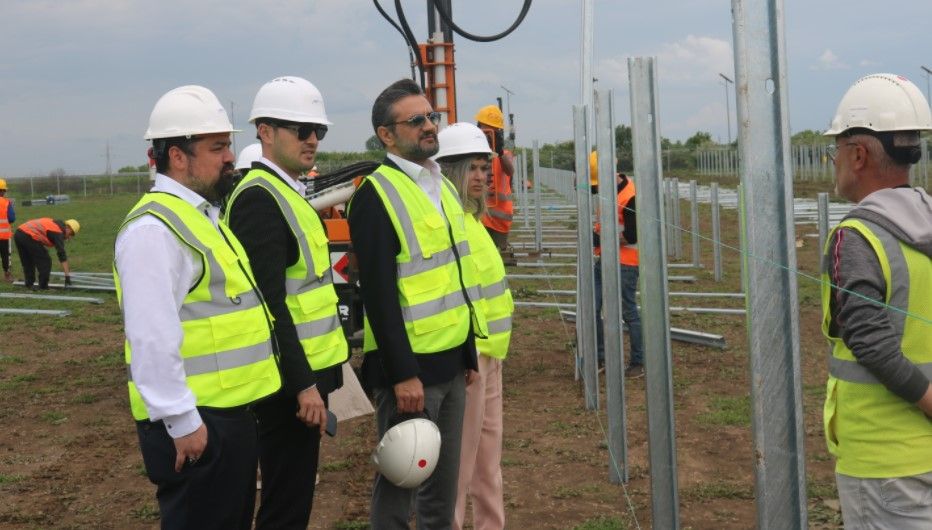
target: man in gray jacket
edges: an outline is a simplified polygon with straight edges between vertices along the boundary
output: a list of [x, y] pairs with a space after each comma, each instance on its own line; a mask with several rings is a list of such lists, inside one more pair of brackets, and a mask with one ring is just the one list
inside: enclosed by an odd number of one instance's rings
[[823, 331], [832, 345], [824, 417], [827, 446], [836, 459], [836, 479], [846, 529], [877, 528], [932, 529], [932, 347], [932, 302], [932, 199], [922, 189], [909, 186], [909, 168], [921, 158], [920, 133], [932, 129], [929, 105], [916, 86], [903, 77], [877, 73], [858, 80], [844, 96], [827, 135], [835, 138], [831, 153], [834, 163], [837, 194], [858, 204], [833, 231], [823, 252]]

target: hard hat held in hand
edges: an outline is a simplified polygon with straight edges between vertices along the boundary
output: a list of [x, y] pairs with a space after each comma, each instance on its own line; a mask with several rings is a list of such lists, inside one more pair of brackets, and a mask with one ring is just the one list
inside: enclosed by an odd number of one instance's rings
[[464, 122], [458, 122], [444, 128], [438, 135], [439, 150], [432, 159], [436, 160], [448, 157], [468, 154], [485, 155], [491, 155], [492, 151], [487, 138], [483, 131], [473, 124]]
[[499, 129], [504, 129], [504, 117], [502, 111], [495, 105], [487, 105], [479, 110], [475, 117], [477, 122], [483, 124]]
[[311, 123], [327, 125], [333, 125], [327, 118], [322, 95], [316, 87], [305, 79], [293, 76], [282, 76], [274, 79], [264, 84], [256, 94], [248, 122], [253, 122], [258, 118], [270, 118], [299, 123]]
[[258, 143], [249, 144], [241, 150], [235, 164], [235, 169], [240, 170], [243, 174], [252, 168], [252, 163], [259, 160], [262, 156], [262, 149], [261, 144], [257, 142]]
[[917, 86], [904, 77], [895, 74], [879, 73], [863, 77], [854, 83], [843, 96], [830, 127], [824, 134], [828, 136], [834, 136], [853, 128], [863, 128], [878, 132], [913, 131], [932, 130], [932, 117], [928, 103]]
[[382, 475], [396, 486], [407, 489], [418, 487], [433, 473], [438, 461], [441, 444], [441, 433], [435, 423], [425, 418], [415, 418], [403, 421], [390, 428], [381, 439], [372, 456], [372, 460]]
[[194, 85], [188, 85], [173, 89], [162, 96], [156, 103], [150, 116], [149, 125], [144, 138], [148, 140], [179, 137], [188, 137], [205, 134], [240, 132], [234, 129], [225, 110], [214, 93], [205, 87]]

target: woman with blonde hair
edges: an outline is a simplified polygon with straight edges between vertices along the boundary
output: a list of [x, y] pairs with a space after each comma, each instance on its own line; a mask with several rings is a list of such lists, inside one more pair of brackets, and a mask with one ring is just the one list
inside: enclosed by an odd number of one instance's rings
[[439, 150], [435, 158], [461, 198], [466, 216], [466, 231], [471, 254], [481, 289], [481, 299], [476, 302], [477, 310], [482, 311], [488, 323], [487, 338], [476, 338], [476, 344], [479, 355], [479, 371], [467, 374], [467, 390], [455, 517], [453, 529], [463, 528], [467, 496], [471, 499], [473, 508], [473, 527], [477, 529], [503, 529], [505, 524], [501, 464], [503, 426], [502, 417], [502, 361], [506, 358], [510, 340], [513, 303], [501, 257], [491, 237], [479, 220], [485, 212], [487, 187], [492, 151], [483, 132], [473, 124], [460, 122], [450, 125], [439, 133]]

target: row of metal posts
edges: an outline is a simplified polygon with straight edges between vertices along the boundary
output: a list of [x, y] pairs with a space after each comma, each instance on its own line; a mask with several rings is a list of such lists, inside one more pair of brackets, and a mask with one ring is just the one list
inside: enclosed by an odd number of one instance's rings
[[[827, 180], [833, 178], [833, 164], [828, 153], [828, 143], [811, 145], [799, 144], [790, 147], [790, 159], [796, 180], [804, 181]], [[701, 150], [696, 152], [696, 165], [699, 175], [714, 175], [718, 176], [733, 175], [738, 176], [738, 149], [728, 146]], [[910, 178], [912, 185], [928, 186], [930, 169], [930, 152], [928, 139], [922, 139], [921, 144], [921, 157], [919, 162], [911, 167]]]

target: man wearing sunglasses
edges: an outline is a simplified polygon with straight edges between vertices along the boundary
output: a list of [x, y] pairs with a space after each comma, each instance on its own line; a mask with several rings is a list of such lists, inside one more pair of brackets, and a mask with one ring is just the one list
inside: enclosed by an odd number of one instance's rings
[[366, 314], [364, 342], [363, 383], [373, 392], [377, 410], [377, 426], [380, 439], [401, 414], [427, 414], [440, 430], [442, 440], [437, 465], [431, 476], [415, 489], [400, 488], [379, 473], [375, 478], [369, 519], [373, 530], [407, 528], [413, 500], [419, 528], [451, 528], [454, 513], [465, 400], [465, 370], [478, 370], [473, 330], [482, 334], [484, 325], [476, 320], [471, 300], [479, 292], [465, 232], [465, 213], [450, 184], [430, 157], [438, 152], [438, 123], [440, 118], [418, 86], [412, 80], [401, 80], [389, 86], [377, 98], [372, 109], [372, 126], [388, 153], [381, 166], [364, 180], [349, 204], [350, 233], [359, 264], [360, 281]]
[[348, 358], [348, 346], [340, 322], [332, 276], [327, 235], [318, 214], [305, 199], [304, 185], [297, 179], [314, 166], [317, 148], [331, 124], [326, 115], [322, 96], [316, 87], [303, 78], [289, 76], [276, 78], [261, 87], [255, 98], [249, 121], [255, 123], [262, 154], [240, 181], [229, 200], [227, 222], [243, 244], [255, 273], [256, 281], [274, 318], [274, 334], [279, 347], [283, 390], [255, 407], [259, 428], [260, 467], [262, 478], [261, 502], [256, 521], [257, 528], [306, 529], [312, 508], [321, 436], [327, 425], [327, 395], [342, 385], [341, 365]]
[[910, 168], [921, 159], [921, 132], [932, 130], [932, 114], [920, 90], [906, 78], [890, 74], [873, 74], [857, 80], [844, 95], [826, 136], [834, 137], [833, 156], [837, 194], [857, 204], [831, 233], [823, 252], [822, 294], [823, 310], [822, 328], [831, 345], [824, 423], [827, 446], [836, 459], [836, 482], [846, 529], [889, 528], [912, 530], [932, 528], [932, 348], [932, 307], [928, 299], [932, 283], [932, 199], [921, 187], [910, 187]]

